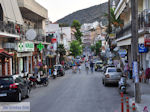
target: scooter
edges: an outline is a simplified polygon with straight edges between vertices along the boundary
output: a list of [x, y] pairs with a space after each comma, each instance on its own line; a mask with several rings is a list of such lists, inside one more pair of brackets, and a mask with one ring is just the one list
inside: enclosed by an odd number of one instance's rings
[[124, 76], [122, 76], [119, 82], [119, 93], [122, 93], [120, 92], [125, 93], [126, 93], [127, 84], [126, 79], [126, 77]]
[[57, 69], [54, 69], [53, 75], [53, 79], [55, 79], [57, 76]]
[[37, 80], [37, 77], [33, 76], [32, 76], [30, 77], [29, 78], [30, 83], [29, 81], [29, 83], [31, 87], [36, 87], [36, 85], [39, 85], [48, 86], [49, 83], [48, 78], [49, 77], [46, 77], [40, 78], [40, 81]]

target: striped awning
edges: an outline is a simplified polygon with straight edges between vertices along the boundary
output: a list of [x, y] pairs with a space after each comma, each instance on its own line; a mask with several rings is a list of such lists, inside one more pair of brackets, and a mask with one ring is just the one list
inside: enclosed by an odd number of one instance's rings
[[16, 22], [15, 23], [23, 25], [23, 19], [18, 5], [17, 0], [0, 0], [0, 3], [2, 7], [5, 19], [12, 22]]

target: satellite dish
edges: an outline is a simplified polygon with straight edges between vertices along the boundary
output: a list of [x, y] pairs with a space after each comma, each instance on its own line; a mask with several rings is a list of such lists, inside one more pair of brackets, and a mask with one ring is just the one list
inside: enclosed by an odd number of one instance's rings
[[26, 36], [28, 40], [34, 40], [35, 39], [37, 35], [35, 30], [34, 29], [30, 29], [26, 32]]

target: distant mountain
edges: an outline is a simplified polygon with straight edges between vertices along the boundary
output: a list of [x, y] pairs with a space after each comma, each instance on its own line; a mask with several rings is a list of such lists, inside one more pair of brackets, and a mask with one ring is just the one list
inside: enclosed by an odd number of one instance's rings
[[105, 13], [109, 12], [108, 11], [108, 4], [107, 2], [99, 5], [92, 6], [92, 7], [77, 11], [73, 13], [68, 15], [65, 17], [57, 21], [57, 23], [65, 23], [71, 25], [73, 20], [75, 19], [80, 21], [79, 22], [82, 24], [85, 23], [89, 23], [97, 21], [101, 21], [101, 20], [105, 21], [107, 20], [103, 18]]

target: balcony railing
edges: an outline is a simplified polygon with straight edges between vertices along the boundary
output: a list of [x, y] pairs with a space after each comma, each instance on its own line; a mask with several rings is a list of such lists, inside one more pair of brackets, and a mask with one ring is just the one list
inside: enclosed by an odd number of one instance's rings
[[15, 23], [11, 22], [0, 21], [0, 32], [12, 34], [19, 35], [19, 30], [17, 28]]
[[20, 36], [20, 38], [22, 38], [26, 39], [26, 35], [25, 37], [26, 32], [30, 29], [34, 29], [36, 31], [37, 35], [35, 40], [38, 41], [40, 41], [45, 42], [46, 40], [46, 34], [45, 34], [43, 29], [37, 29], [30, 26], [24, 26], [16, 24], [12, 22], [10, 22], [0, 21], [0, 32], [11, 34]]
[[[143, 11], [138, 15], [138, 30], [139, 30], [143, 29], [145, 32], [149, 32], [150, 26], [150, 9], [147, 9]], [[128, 34], [131, 34], [131, 22], [129, 22], [129, 23], [122, 28], [123, 29], [118, 29], [116, 32], [116, 38], [120, 38]]]

